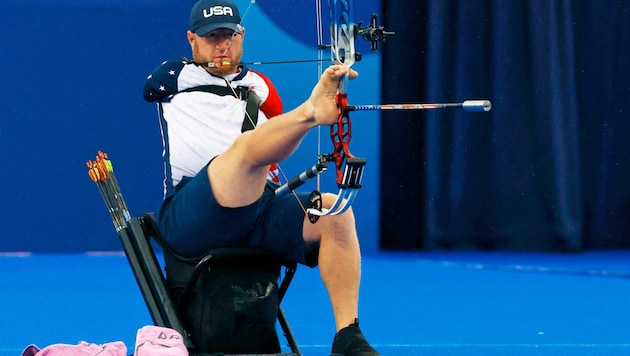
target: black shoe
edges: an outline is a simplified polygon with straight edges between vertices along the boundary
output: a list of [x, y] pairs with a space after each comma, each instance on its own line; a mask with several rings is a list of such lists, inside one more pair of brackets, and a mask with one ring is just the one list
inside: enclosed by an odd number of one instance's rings
[[332, 346], [332, 351], [331, 356], [381, 356], [381, 354], [371, 347], [362, 333], [359, 327], [359, 320], [356, 318], [354, 323], [340, 330], [335, 336]]

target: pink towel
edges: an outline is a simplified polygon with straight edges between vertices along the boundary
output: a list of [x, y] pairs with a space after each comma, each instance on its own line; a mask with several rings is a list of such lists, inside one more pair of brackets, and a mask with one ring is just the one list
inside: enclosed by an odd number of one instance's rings
[[120, 341], [108, 343], [101, 345], [89, 343], [82, 341], [77, 345], [63, 344], [55, 344], [48, 346], [40, 350], [36, 345], [30, 345], [23, 351], [22, 356], [126, 356], [127, 349], [123, 342]]
[[138, 330], [136, 337], [136, 342], [134, 356], [188, 356], [189, 354], [182, 337], [180, 333], [172, 329], [156, 326], [146, 326]]

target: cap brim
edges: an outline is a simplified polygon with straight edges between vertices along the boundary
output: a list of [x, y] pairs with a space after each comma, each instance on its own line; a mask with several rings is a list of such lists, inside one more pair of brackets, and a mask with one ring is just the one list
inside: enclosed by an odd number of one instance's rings
[[229, 22], [224, 22], [226, 23], [215, 23], [204, 26], [203, 26], [196, 31], [194, 32], [199, 36], [204, 36], [213, 31], [219, 29], [228, 29], [236, 32], [240, 34], [241, 33], [240, 28], [241, 27], [237, 24]]

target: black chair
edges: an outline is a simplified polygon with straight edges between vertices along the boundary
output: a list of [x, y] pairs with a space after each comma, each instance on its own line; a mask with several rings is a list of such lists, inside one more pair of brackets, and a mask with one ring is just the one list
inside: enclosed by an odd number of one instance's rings
[[[180, 257], [165, 244], [153, 215], [150, 213], [128, 219], [125, 227], [117, 231], [128, 260], [155, 325], [177, 330], [184, 337], [184, 342], [191, 355], [302, 355], [280, 304], [296, 271], [296, 264], [281, 259], [267, 251], [253, 248], [226, 248], [210, 251], [200, 259], [189, 259]], [[292, 353], [281, 353], [278, 336], [275, 327], [276, 318], [280, 325]], [[165, 277], [152, 244], [152, 240], [162, 248], [165, 256]], [[208, 311], [201, 323], [191, 319], [198, 317], [200, 308]], [[275, 313], [272, 325], [269, 325], [268, 313]], [[266, 314], [266, 325], [260, 326], [260, 318]], [[222, 307], [229, 304], [233, 308], [227, 314]], [[215, 303], [209, 309], [205, 303]]]

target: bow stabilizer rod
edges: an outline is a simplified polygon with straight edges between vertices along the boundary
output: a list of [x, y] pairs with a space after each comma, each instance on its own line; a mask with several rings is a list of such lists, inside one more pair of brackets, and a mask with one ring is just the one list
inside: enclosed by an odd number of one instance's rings
[[286, 183], [275, 190], [275, 194], [277, 195], [287, 190], [293, 191], [302, 185], [309, 180], [317, 176], [327, 169], [328, 165], [328, 161], [324, 154], [319, 156], [318, 163], [310, 167]]

